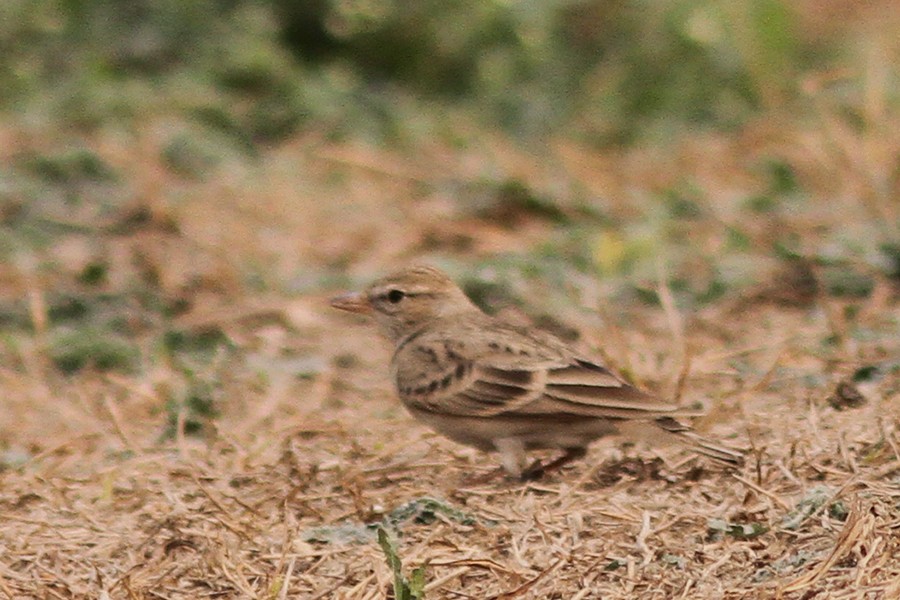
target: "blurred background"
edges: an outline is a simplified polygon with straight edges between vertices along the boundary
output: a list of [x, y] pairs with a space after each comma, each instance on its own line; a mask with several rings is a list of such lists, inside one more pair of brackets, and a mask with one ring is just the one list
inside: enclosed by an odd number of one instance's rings
[[[896, 298], [900, 269], [900, 79], [900, 4], [891, 1], [547, 0], [441, 2], [434, 0], [4, 0], [0, 5], [0, 357], [8, 411], [0, 419], [0, 444], [9, 463], [39, 451], [48, 424], [23, 421], [27, 405], [62, 392], [73, 378], [140, 399], [163, 436], [202, 430], [237, 372], [264, 398], [279, 381], [310, 381], [329, 368], [336, 344], [322, 299], [336, 289], [358, 286], [402, 264], [422, 259], [446, 268], [484, 307], [524, 306], [565, 336], [609, 305], [614, 317], [631, 307], [659, 309], [661, 283], [683, 311], [742, 310], [745, 302], [770, 302], [802, 309], [824, 294], [850, 305], [839, 317], [852, 322], [859, 304], [873, 297]], [[73, 427], [84, 406], [61, 414], [57, 428]]]
[[[767, 595], [814, 595], [820, 591], [866, 589], [871, 597], [896, 597], [897, 418], [900, 394], [900, 1], [831, 0], [0, 0], [0, 589], [10, 597], [288, 597], [387, 597], [389, 573], [370, 524], [396, 525], [405, 572], [427, 563], [429, 584], [471, 597], [581, 597], [596, 584], [604, 597]], [[413, 261], [444, 267], [485, 310], [555, 332], [652, 393], [709, 409], [693, 426], [727, 445], [751, 449], [743, 478], [619, 438], [600, 441], [572, 473], [520, 491], [497, 480], [472, 493], [466, 479], [496, 468], [495, 458], [453, 444], [412, 421], [393, 394], [387, 368], [391, 351], [358, 316], [335, 313], [326, 300]], [[442, 497], [451, 503], [422, 521], [407, 508]]]

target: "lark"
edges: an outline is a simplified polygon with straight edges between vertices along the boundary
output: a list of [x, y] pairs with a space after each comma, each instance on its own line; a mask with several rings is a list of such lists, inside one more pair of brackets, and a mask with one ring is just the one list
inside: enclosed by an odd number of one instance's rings
[[[533, 479], [584, 456], [591, 441], [619, 432], [619, 426], [628, 421], [647, 421], [688, 441], [696, 452], [733, 465], [742, 463], [742, 453], [708, 442], [674, 417], [684, 415], [684, 409], [632, 386], [595, 359], [589, 357], [545, 331], [510, 324], [483, 313], [445, 273], [429, 266], [414, 266], [375, 281], [364, 292], [348, 293], [331, 299], [331, 305], [342, 310], [371, 315], [383, 334], [395, 345], [390, 368], [398, 396], [411, 415], [453, 441], [499, 455], [501, 465], [510, 476], [524, 480]], [[546, 464], [528, 462], [528, 450], [553, 449], [561, 451], [559, 457]]]

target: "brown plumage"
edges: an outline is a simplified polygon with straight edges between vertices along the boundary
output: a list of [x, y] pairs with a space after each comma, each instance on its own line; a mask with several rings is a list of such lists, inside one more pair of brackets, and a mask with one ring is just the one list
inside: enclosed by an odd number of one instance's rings
[[[400, 399], [412, 415], [454, 441], [488, 451], [498, 451], [505, 471], [516, 477], [530, 478], [584, 455], [590, 441], [617, 432], [617, 424], [627, 420], [652, 421], [664, 430], [688, 439], [697, 452], [733, 464], [741, 463], [741, 454], [703, 439], [673, 417], [686, 415], [680, 406], [660, 400], [626, 383], [597, 361], [584, 356], [547, 332], [514, 326], [484, 314], [441, 270], [421, 266], [407, 269], [374, 282], [365, 292], [345, 294], [331, 300], [335, 308], [372, 315], [384, 334], [395, 344], [391, 371]], [[565, 454], [548, 465], [527, 465], [526, 449], [561, 448]]]

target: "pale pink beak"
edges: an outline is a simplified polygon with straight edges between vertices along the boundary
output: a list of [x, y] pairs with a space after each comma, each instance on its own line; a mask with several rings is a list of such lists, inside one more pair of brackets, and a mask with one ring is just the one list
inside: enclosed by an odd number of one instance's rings
[[356, 292], [350, 292], [335, 297], [330, 300], [330, 306], [350, 312], [365, 314], [372, 312], [372, 306], [368, 299], [364, 294]]

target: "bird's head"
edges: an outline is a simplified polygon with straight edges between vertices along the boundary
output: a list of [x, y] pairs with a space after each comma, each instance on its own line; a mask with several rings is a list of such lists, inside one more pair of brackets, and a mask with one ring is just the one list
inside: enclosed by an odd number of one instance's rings
[[459, 287], [445, 274], [436, 268], [425, 266], [415, 266], [394, 273], [372, 283], [365, 291], [344, 294], [331, 299], [331, 305], [336, 308], [356, 313], [371, 314], [385, 335], [395, 342], [438, 319], [478, 310]]

